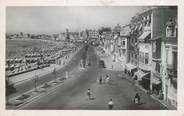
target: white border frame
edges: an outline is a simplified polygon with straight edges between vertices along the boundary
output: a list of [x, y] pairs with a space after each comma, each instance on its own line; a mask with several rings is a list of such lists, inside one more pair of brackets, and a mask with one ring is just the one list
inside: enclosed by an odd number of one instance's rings
[[[184, 116], [184, 86], [183, 81], [184, 83], [184, 76], [183, 78], [184, 73], [183, 71], [184, 69], [182, 63], [183, 63], [184, 55], [183, 48], [184, 50], [184, 39], [182, 38], [184, 33], [184, 0], [77, 0], [24, 0], [0, 0], [0, 43], [1, 47], [0, 52], [0, 116], [37, 116], [35, 115], [42, 116], [40, 115], [48, 116], [53, 115], [51, 116], [61, 115], [59, 116], [66, 115], [85, 116], [104, 115], [109, 116], [113, 115], [120, 116], [125, 116], [129, 115], [132, 116], [136, 115], [145, 116], [151, 115], [156, 116]], [[147, 6], [160, 5], [158, 6], [177, 5], [178, 7], [178, 61], [178, 105], [177, 110], [115, 110], [111, 111], [101, 110], [6, 110], [5, 107], [5, 52], [5, 46], [6, 18], [6, 6], [105, 6]]]

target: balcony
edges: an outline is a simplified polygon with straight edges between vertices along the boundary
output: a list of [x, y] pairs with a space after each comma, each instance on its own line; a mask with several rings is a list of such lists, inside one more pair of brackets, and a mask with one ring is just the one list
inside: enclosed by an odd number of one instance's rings
[[143, 29], [145, 31], [151, 31], [151, 26], [144, 26]]
[[147, 64], [141, 63], [139, 61], [139, 66], [138, 67], [143, 70], [147, 71], [151, 71], [151, 68], [152, 70], [151, 64]]
[[177, 68], [172, 65], [167, 64], [167, 72], [170, 78], [171, 77], [175, 77], [176, 79], [177, 75]]

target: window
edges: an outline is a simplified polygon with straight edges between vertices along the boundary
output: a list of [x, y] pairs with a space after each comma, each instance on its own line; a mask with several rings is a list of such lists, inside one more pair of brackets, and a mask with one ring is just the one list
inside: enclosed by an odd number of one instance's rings
[[155, 70], [156, 71], [159, 73], [160, 73], [160, 64], [158, 63], [156, 63]]
[[174, 25], [170, 25], [166, 27], [166, 37], [176, 37], [176, 29]]
[[121, 49], [119, 49], [119, 53], [120, 57], [122, 56]]
[[148, 64], [149, 62], [149, 54], [147, 53], [145, 53], [145, 64]]
[[147, 43], [145, 46], [146, 49], [149, 49], [149, 45]]
[[125, 46], [125, 41], [123, 41], [123, 46]]
[[145, 27], [146, 25], [146, 17], [143, 17], [143, 23]]
[[144, 63], [144, 54], [145, 53], [141, 52], [139, 54], [139, 61], [142, 63]]
[[137, 59], [137, 55], [135, 55], [135, 59]]
[[152, 48], [153, 50], [151, 51], [156, 52], [156, 42], [153, 42]]
[[[126, 50], [124, 48], [122, 51], [124, 56]], [[132, 55], [133, 55], [133, 54], [132, 53]]]
[[151, 24], [151, 16], [149, 16], [149, 27]]
[[173, 68], [177, 70], [177, 52], [175, 50], [173, 53]]
[[166, 52], [166, 58], [167, 64], [171, 66], [173, 62], [173, 56], [172, 51], [172, 47], [169, 47]]

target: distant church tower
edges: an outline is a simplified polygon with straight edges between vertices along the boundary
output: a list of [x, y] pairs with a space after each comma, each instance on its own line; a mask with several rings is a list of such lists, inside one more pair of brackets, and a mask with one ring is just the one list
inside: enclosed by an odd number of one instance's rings
[[68, 41], [70, 41], [70, 36], [69, 31], [70, 30], [66, 29], [66, 41], [70, 42]]

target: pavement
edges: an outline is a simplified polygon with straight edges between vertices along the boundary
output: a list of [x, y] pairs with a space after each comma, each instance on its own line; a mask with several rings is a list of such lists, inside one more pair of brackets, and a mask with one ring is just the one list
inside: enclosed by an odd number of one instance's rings
[[[157, 101], [167, 108], [168, 109], [172, 110], [176, 110], [177, 108], [174, 106], [170, 104], [164, 100], [159, 99], [159, 96], [158, 96], [154, 94], [150, 94], [150, 97]], [[142, 87], [142, 86], [137, 83], [139, 82], [134, 82], [134, 84], [132, 84], [141, 90], [146, 93], [148, 93], [148, 91]], [[123, 74], [125, 78], [123, 79], [126, 79], [128, 82], [133, 83], [132, 81], [132, 77], [127, 74]]]
[[[47, 95], [37, 99], [36, 99], [20, 108], [23, 109], [27, 109], [31, 110], [35, 109], [39, 110], [52, 110], [50, 109], [57, 110], [65, 109], [72, 110], [70, 109], [79, 110], [108, 110], [108, 103], [110, 99], [113, 99], [114, 105], [114, 110], [163, 110], [167, 109], [166, 107], [156, 100], [151, 97], [139, 88], [135, 86], [129, 81], [127, 79], [123, 79], [119, 76], [117, 75], [122, 75], [123, 73], [122, 71], [110, 70], [108, 70], [104, 68], [99, 68], [98, 63], [98, 61], [102, 58], [96, 54], [95, 50], [91, 45], [87, 53], [88, 62], [92, 65], [88, 66], [85, 70], [80, 70], [75, 73], [74, 76], [66, 81], [54, 91], [53, 91], [46, 93]], [[100, 76], [104, 77], [103, 78], [103, 83], [107, 74], [108, 76], [109, 74], [110, 78], [109, 84], [104, 84], [106, 83], [101, 84], [97, 83], [97, 78]], [[135, 95], [135, 93], [139, 93], [141, 97], [141, 103], [140, 105], [136, 105], [134, 104], [133, 99]], [[94, 98], [89, 100], [86, 93], [89, 88], [91, 89], [92, 97], [92, 98]], [[82, 53], [86, 53], [83, 51], [77, 55], [82, 55]], [[79, 67], [74, 67], [77, 68]]]

